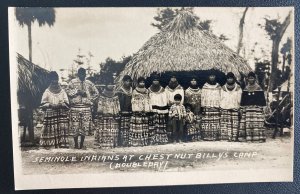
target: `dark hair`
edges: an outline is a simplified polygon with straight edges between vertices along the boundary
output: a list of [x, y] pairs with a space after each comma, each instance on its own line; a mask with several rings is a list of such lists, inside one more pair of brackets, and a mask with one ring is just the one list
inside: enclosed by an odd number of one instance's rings
[[129, 81], [127, 80], [132, 81], [132, 79], [129, 75], [125, 75], [122, 80], [123, 81]]
[[114, 80], [112, 76], [108, 76], [107, 78], [106, 76], [106, 85], [114, 85]]
[[173, 71], [170, 76], [170, 78], [176, 78], [176, 75]]
[[143, 77], [139, 77], [137, 81], [137, 83], [139, 83], [143, 81], [144, 82], [145, 82], [145, 78]]
[[249, 72], [249, 75], [248, 73], [247, 78], [252, 77], [254, 77], [256, 80], [256, 76], [254, 72]]
[[208, 75], [208, 77], [212, 75], [216, 76], [216, 70], [215, 69], [211, 69], [207, 71]]
[[51, 81], [56, 80], [60, 79], [59, 78], [59, 77], [56, 71], [51, 71], [49, 74], [49, 78]]
[[181, 101], [182, 100], [182, 96], [180, 94], [176, 94], [174, 97], [174, 101], [175, 100]]
[[228, 72], [226, 76], [227, 80], [228, 78], [232, 78], [235, 79], [235, 75], [231, 72]]
[[86, 73], [86, 70], [85, 69], [81, 67], [81, 68], [78, 69], [78, 74]]
[[191, 81], [193, 80], [197, 81], [197, 80], [196, 76], [192, 76], [190, 80]]
[[153, 73], [152, 80], [152, 81], [157, 80], [159, 81], [160, 77], [156, 72], [154, 75]]

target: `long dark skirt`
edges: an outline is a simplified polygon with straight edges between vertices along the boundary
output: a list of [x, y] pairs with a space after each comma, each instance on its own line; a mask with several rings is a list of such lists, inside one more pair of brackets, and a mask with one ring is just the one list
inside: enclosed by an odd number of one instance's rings
[[201, 140], [201, 117], [200, 115], [196, 115], [196, 120], [192, 122], [188, 122], [188, 121], [186, 122], [185, 127], [186, 141], [197, 141]]
[[97, 115], [95, 119], [96, 129], [94, 136], [95, 136], [95, 146], [106, 149], [109, 148], [113, 148], [117, 146], [118, 144], [119, 123], [118, 120], [114, 117], [110, 115]]
[[165, 114], [155, 113], [149, 116], [149, 143], [153, 145], [154, 144], [164, 144], [168, 143], [167, 128], [167, 124], [168, 114]]
[[220, 139], [223, 140], [233, 141], [237, 141], [237, 139], [239, 128], [239, 110], [235, 109], [222, 109], [221, 112], [221, 121], [220, 119], [221, 132]]
[[241, 141], [245, 140], [246, 138], [246, 141], [265, 141], [266, 139], [264, 122], [265, 118], [263, 110], [263, 107], [253, 106], [244, 106], [246, 107], [242, 107], [242, 117], [240, 123], [239, 137], [237, 138]]
[[81, 135], [83, 136], [91, 134], [92, 130], [92, 116], [91, 107], [82, 105], [77, 105], [79, 106], [74, 105], [76, 106], [71, 107], [70, 114], [71, 135], [75, 137]]
[[144, 113], [133, 113], [132, 117], [131, 118], [129, 134], [129, 146], [144, 146], [148, 145], [149, 131], [149, 116], [148, 116]]
[[42, 131], [40, 139], [40, 146], [45, 147], [52, 148], [50, 147], [61, 148], [68, 148], [69, 146], [69, 142], [68, 138], [69, 134], [69, 122], [68, 111], [64, 109], [47, 109], [45, 112]]
[[218, 140], [220, 135], [220, 112], [219, 108], [210, 107], [208, 107], [203, 108], [202, 127], [202, 131], [201, 133], [204, 140], [213, 141]]
[[130, 127], [131, 113], [121, 113], [120, 117], [120, 121], [119, 136], [119, 146], [127, 147], [129, 142], [129, 131]]

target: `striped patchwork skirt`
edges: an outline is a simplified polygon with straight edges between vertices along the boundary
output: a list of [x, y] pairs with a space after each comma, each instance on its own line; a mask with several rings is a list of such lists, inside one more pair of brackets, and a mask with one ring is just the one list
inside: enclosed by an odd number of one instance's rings
[[168, 143], [167, 129], [168, 115], [169, 114], [157, 113], [152, 114], [154, 115], [149, 116], [149, 143], [152, 144], [164, 144]]
[[233, 141], [237, 141], [238, 134], [239, 128], [239, 110], [237, 109], [221, 109], [220, 129], [220, 139], [223, 140]]
[[121, 113], [120, 121], [119, 136], [119, 146], [122, 146], [127, 147], [129, 142], [129, 131], [130, 127], [131, 113]]
[[264, 107], [252, 106], [244, 106], [246, 107], [242, 107], [242, 112], [240, 124], [239, 137], [238, 137], [240, 141], [242, 141], [246, 139], [248, 141], [266, 141], [264, 121], [265, 119], [263, 108]]
[[69, 147], [69, 121], [68, 112], [67, 110], [59, 109], [54, 110], [50, 109], [45, 110], [45, 114], [43, 122], [43, 126], [40, 139], [40, 146], [44, 147], [67, 148]]
[[92, 120], [92, 116], [91, 107], [83, 105], [76, 105], [72, 107], [71, 106], [70, 115], [71, 135], [77, 137], [75, 136], [83, 135], [83, 136], [87, 135], [92, 134], [92, 125], [93, 127]]
[[94, 134], [95, 140], [95, 146], [105, 149], [112, 148], [116, 147], [118, 144], [119, 124], [118, 120], [114, 117], [110, 115], [97, 115], [95, 119], [95, 121], [96, 129]]
[[148, 145], [149, 125], [149, 118], [146, 114], [140, 113], [133, 113], [132, 117], [131, 118], [129, 134], [129, 146], [144, 146]]
[[196, 120], [193, 122], [186, 122], [185, 128], [186, 138], [187, 141], [197, 141], [201, 140], [201, 117], [200, 115], [196, 115]]
[[220, 110], [219, 108], [211, 107], [204, 107], [203, 110], [203, 114], [201, 128], [201, 135], [204, 140], [213, 141], [217, 140], [219, 139], [220, 131]]

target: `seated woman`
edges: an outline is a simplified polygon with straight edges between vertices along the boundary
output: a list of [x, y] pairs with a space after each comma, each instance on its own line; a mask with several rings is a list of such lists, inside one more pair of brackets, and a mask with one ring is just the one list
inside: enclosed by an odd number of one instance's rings
[[98, 106], [95, 121], [96, 128], [95, 135], [95, 145], [101, 148], [113, 148], [117, 146], [118, 144], [119, 124], [118, 117], [120, 110], [119, 97], [115, 94], [114, 87], [111, 80], [111, 82], [107, 84], [103, 92], [99, 97]]
[[60, 86], [58, 82], [59, 78], [56, 72], [52, 71], [49, 75], [51, 81], [50, 85], [43, 94], [41, 102], [41, 108], [44, 110], [45, 114], [44, 118], [42, 131], [40, 139], [40, 146], [46, 147], [65, 148], [69, 148], [69, 142], [68, 138], [69, 134], [69, 122], [68, 115], [69, 103], [67, 95], [65, 91]]
[[257, 83], [255, 73], [250, 72], [247, 77], [248, 84], [242, 93], [241, 101], [242, 117], [240, 122], [239, 139], [241, 141], [245, 140], [250, 141], [254, 141], [265, 142], [266, 139], [265, 134], [264, 120], [265, 120], [264, 112], [263, 110], [266, 105], [266, 102], [264, 92], [261, 88]]

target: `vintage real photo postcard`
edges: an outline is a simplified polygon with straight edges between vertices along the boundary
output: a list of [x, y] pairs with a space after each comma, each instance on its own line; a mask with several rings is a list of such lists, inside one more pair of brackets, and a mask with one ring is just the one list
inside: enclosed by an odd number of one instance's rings
[[9, 7], [9, 29], [12, 129], [13, 141], [15, 186], [16, 190], [63, 188], [145, 186], [253, 182], [293, 182], [293, 161], [294, 129], [293, 125], [294, 73], [294, 7], [185, 7], [109, 8]]

